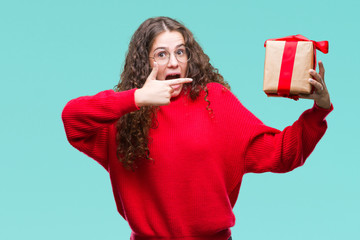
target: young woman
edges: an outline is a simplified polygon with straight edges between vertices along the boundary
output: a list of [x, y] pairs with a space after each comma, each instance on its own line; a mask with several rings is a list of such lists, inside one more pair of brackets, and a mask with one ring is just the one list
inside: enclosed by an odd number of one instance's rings
[[109, 174], [118, 211], [129, 224], [132, 230], [131, 239], [136, 240], [150, 239], [217, 240], [231, 239], [230, 227], [234, 226], [235, 218], [232, 210], [237, 199], [243, 175], [249, 172], [288, 172], [303, 164], [327, 129], [325, 118], [332, 109], [328, 92], [324, 80], [324, 66], [319, 62], [320, 72], [310, 71], [314, 79], [310, 82], [315, 88], [315, 93], [303, 97], [315, 99], [315, 103], [311, 109], [305, 111], [295, 123], [282, 131], [266, 126], [243, 106], [231, 92], [229, 86], [215, 68], [209, 63], [209, 59], [186, 27], [173, 19], [165, 17], [150, 18], [140, 25], [131, 40], [120, 82], [115, 89], [100, 92], [93, 96], [84, 96], [70, 101], [64, 108], [62, 116], [68, 140], [76, 148], [94, 159], [106, 169]]

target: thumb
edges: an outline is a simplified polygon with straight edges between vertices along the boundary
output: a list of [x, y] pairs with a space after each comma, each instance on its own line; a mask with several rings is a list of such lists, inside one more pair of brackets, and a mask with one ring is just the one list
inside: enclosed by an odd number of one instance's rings
[[148, 78], [149, 81], [149, 79], [153, 80], [157, 80], [156, 79], [158, 71], [158, 66], [156, 62], [154, 62], [152, 71], [151, 72]]

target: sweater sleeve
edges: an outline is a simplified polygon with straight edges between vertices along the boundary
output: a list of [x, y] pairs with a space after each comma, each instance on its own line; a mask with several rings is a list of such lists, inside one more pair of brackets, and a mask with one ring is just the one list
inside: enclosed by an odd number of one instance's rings
[[322, 109], [315, 104], [312, 108], [305, 111], [293, 125], [287, 127], [282, 131], [277, 130], [266, 126], [259, 121], [254, 127], [254, 131], [246, 150], [245, 159], [245, 172], [251, 172], [258, 173], [271, 171], [270, 172], [282, 173], [290, 171], [297, 167], [303, 165], [306, 159], [311, 153], [324, 134], [327, 128], [327, 124], [325, 117], [333, 110], [333, 106], [329, 109]]
[[134, 95], [135, 89], [126, 91], [120, 92], [115, 92], [112, 90], [103, 91], [93, 96], [85, 96], [74, 99], [67, 103], [62, 113], [62, 118], [67, 138], [71, 145], [95, 160], [106, 169], [108, 164], [108, 155], [107, 155], [109, 135], [109, 127], [113, 124], [122, 116], [139, 108], [135, 105]]

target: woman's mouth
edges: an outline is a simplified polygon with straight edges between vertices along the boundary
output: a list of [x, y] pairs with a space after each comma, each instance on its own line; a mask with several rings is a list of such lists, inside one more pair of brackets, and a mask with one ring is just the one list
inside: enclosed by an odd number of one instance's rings
[[165, 81], [166, 80], [170, 80], [180, 78], [180, 74], [176, 74], [178, 73], [174, 74], [170, 74], [166, 75]]

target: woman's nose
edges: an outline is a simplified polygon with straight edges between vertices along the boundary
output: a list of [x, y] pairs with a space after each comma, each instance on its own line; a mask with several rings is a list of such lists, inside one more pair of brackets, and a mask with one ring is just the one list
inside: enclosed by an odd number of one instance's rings
[[168, 63], [168, 67], [177, 67], [178, 65], [178, 61], [173, 53], [172, 55], [171, 53], [170, 58]]

